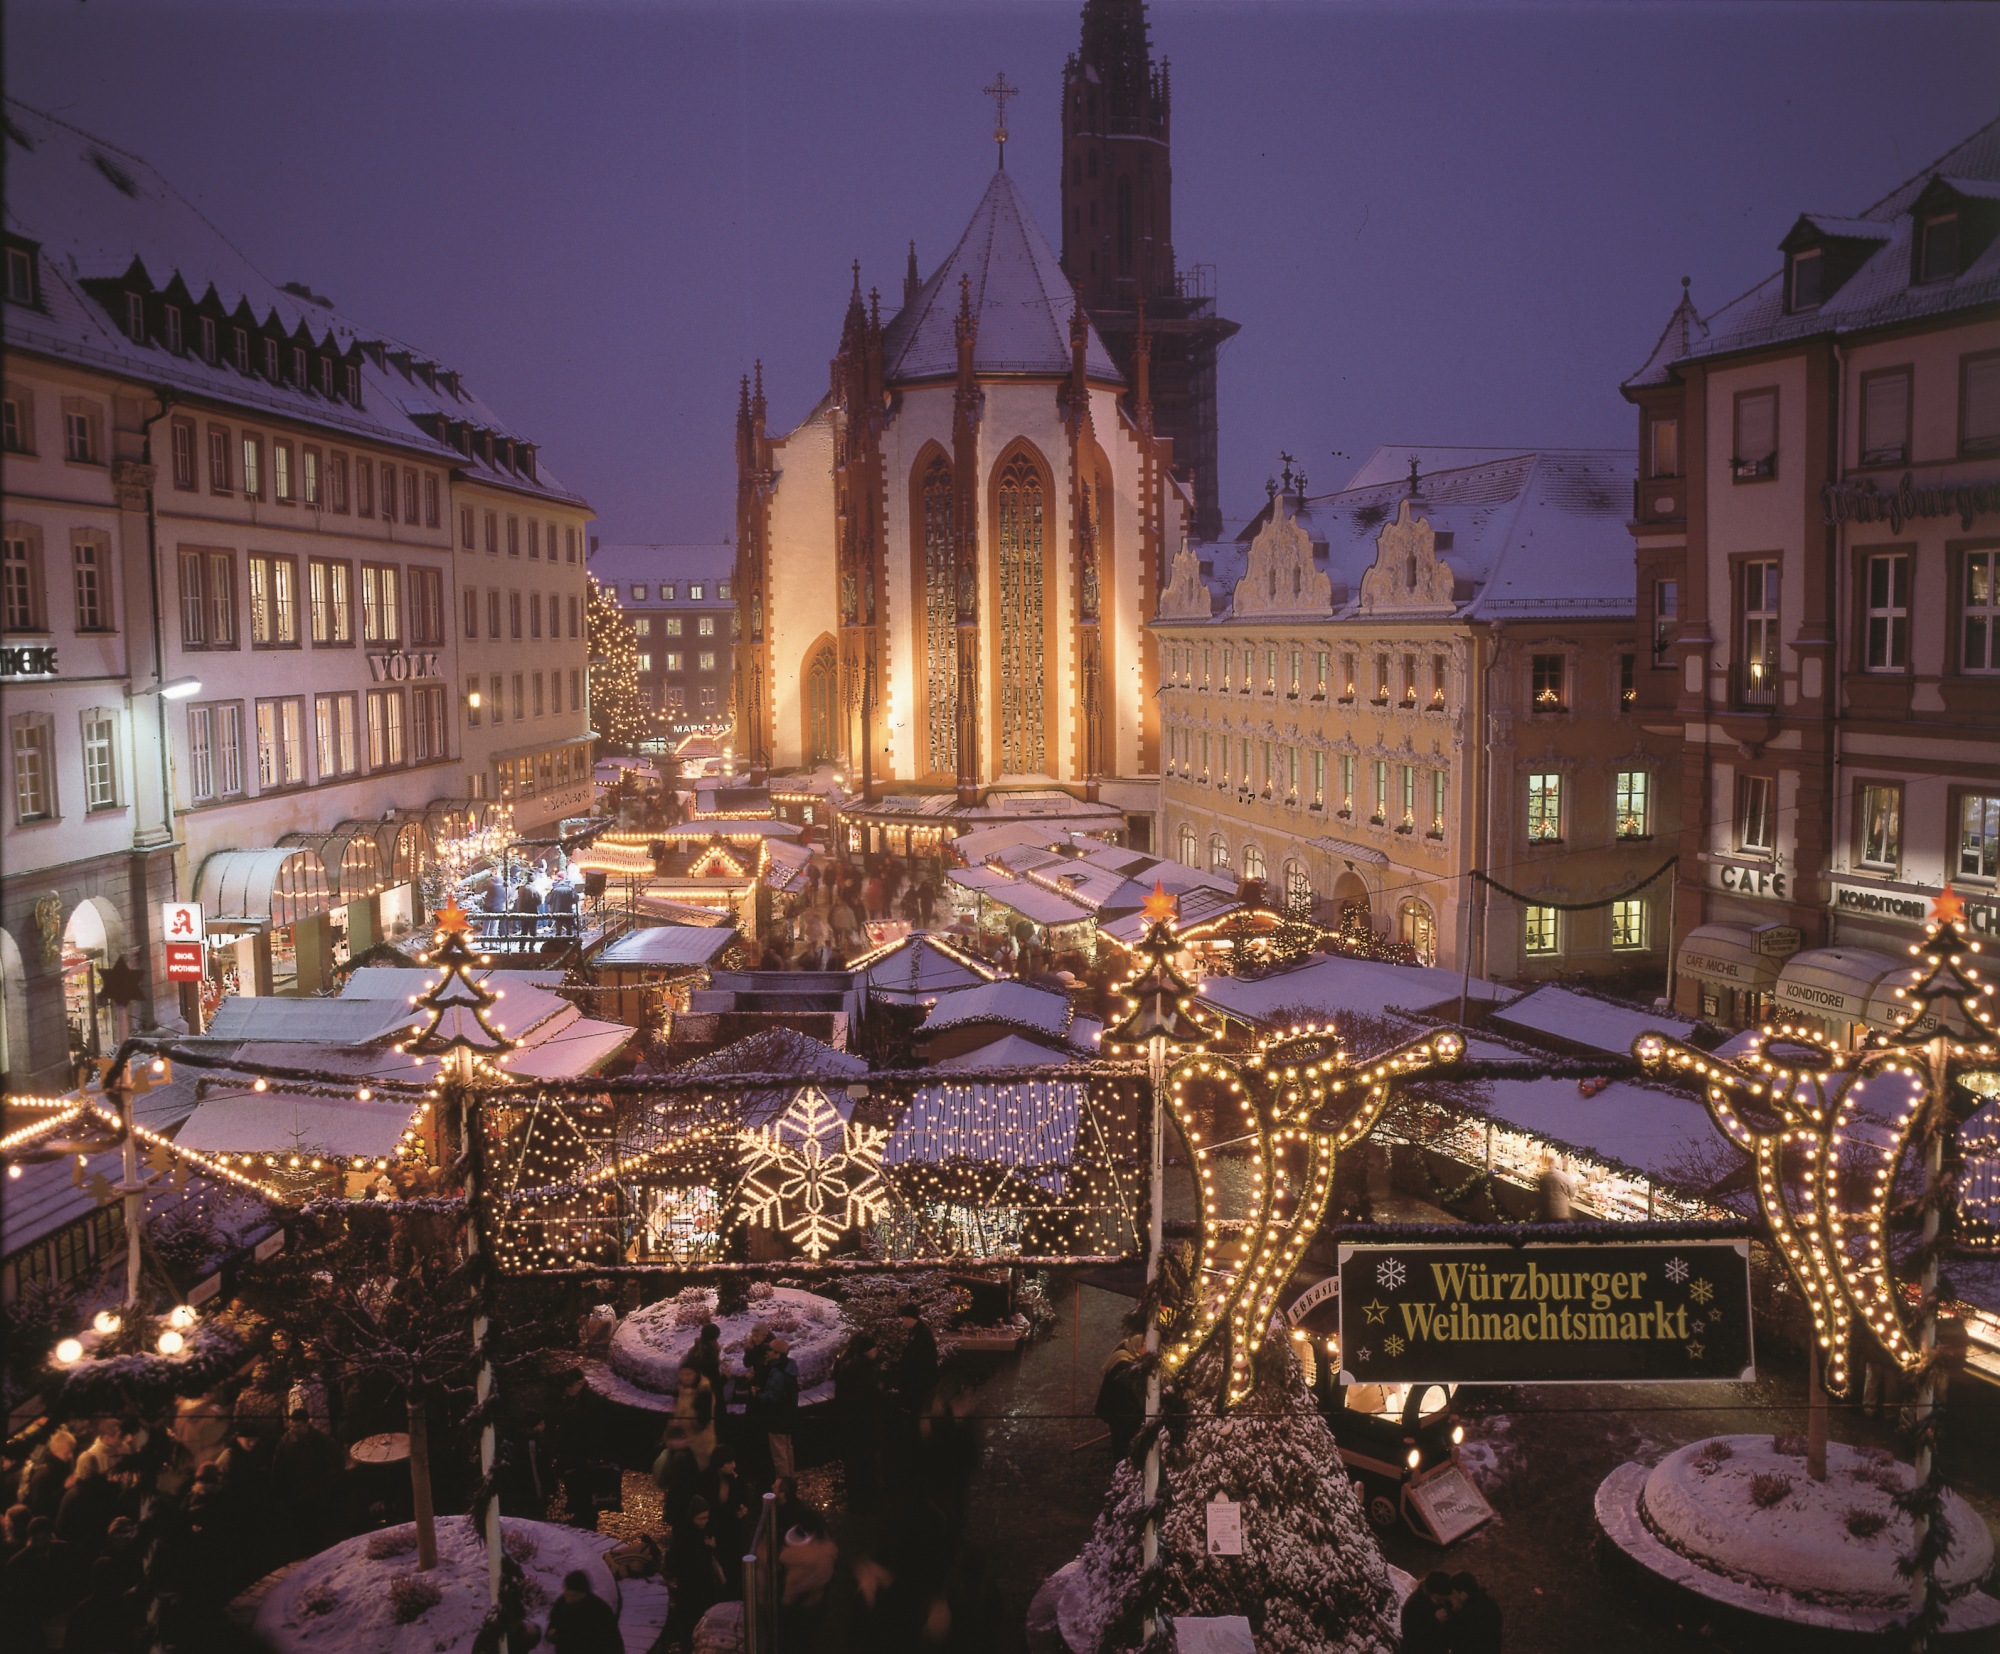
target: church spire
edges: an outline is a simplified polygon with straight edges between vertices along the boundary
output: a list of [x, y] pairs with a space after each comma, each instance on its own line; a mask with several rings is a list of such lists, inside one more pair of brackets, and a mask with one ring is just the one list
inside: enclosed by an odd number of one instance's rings
[[906, 308], [915, 301], [921, 285], [915, 242], [913, 238], [909, 243], [907, 263], [904, 281], [903, 304]]

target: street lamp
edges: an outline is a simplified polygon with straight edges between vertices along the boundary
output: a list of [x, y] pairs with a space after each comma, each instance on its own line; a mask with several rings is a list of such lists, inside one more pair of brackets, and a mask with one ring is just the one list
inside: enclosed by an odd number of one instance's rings
[[203, 686], [201, 679], [190, 676], [184, 676], [155, 686], [163, 699], [174, 701], [190, 698], [200, 693]]

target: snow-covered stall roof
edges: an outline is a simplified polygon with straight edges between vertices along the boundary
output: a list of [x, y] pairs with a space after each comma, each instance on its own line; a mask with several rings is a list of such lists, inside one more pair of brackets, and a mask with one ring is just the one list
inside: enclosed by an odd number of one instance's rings
[[1700, 1101], [1669, 1091], [1617, 1080], [1587, 1098], [1573, 1079], [1489, 1080], [1486, 1114], [1536, 1135], [1597, 1154], [1663, 1179], [1671, 1178], [1677, 1167], [1725, 1142]]
[[913, 932], [886, 947], [853, 962], [850, 968], [858, 972], [868, 992], [882, 998], [911, 1001], [970, 987], [996, 978], [996, 973], [981, 961], [926, 932]]
[[1079, 1058], [1080, 1053], [1069, 1049], [1057, 1049], [1021, 1034], [1008, 1033], [982, 1046], [935, 1062], [932, 1066], [941, 1070], [998, 1070], [1062, 1065]]
[[1073, 1007], [1067, 996], [1011, 980], [994, 980], [966, 988], [941, 997], [922, 1025], [923, 1034], [934, 1035], [949, 1029], [984, 1023], [1010, 1025], [1031, 1032], [1064, 1039], [1073, 1021]]
[[266, 1092], [208, 1096], [196, 1107], [174, 1139], [178, 1146], [214, 1154], [302, 1154], [374, 1159], [393, 1157], [412, 1122], [412, 1106], [406, 1099], [361, 1101], [295, 1094], [276, 1089]]
[[[1411, 966], [1317, 954], [1300, 966], [1253, 978], [1211, 976], [1200, 985], [1197, 997], [1220, 1011], [1243, 1020], [1269, 1025], [1278, 1010], [1301, 1006], [1336, 1020], [1343, 1010], [1379, 1015], [1393, 1007], [1420, 1011], [1456, 1003], [1463, 980], [1460, 973], [1432, 967]], [[1467, 985], [1468, 998], [1481, 1001], [1510, 999], [1514, 991], [1474, 977]]]
[[1666, 1013], [1624, 1004], [1551, 984], [1534, 990], [1493, 1013], [1494, 1022], [1552, 1036], [1565, 1043], [1629, 1057], [1635, 1039], [1650, 1029], [1684, 1041], [1696, 1024]]
[[702, 967], [712, 964], [736, 938], [732, 926], [703, 927], [667, 924], [632, 929], [603, 949], [590, 963], [602, 968], [647, 968]]
[[620, 1054], [636, 1034], [630, 1026], [584, 1017], [579, 1013], [569, 1019], [544, 1025], [528, 1043], [507, 1055], [504, 1066], [510, 1075], [523, 1079], [571, 1079], [594, 1073]]

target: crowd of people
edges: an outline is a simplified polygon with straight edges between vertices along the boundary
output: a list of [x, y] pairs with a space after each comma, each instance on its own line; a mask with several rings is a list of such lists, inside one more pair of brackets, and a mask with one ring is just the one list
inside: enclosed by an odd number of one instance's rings
[[801, 1496], [795, 1442], [799, 1403], [799, 1373], [784, 1335], [759, 1325], [725, 1372], [717, 1328], [707, 1325], [685, 1360], [653, 1473], [662, 1497], [662, 1560], [672, 1608], [656, 1654], [687, 1649], [704, 1614], [744, 1589], [741, 1558], [757, 1546], [767, 1489], [772, 1510], [763, 1553], [775, 1568], [781, 1645], [790, 1651], [931, 1649], [973, 1654], [995, 1647], [997, 1618], [980, 1557], [963, 1543], [967, 1496], [978, 1457], [977, 1439], [954, 1394], [941, 1382], [936, 1338], [913, 1302], [896, 1317], [892, 1354], [870, 1330], [853, 1334], [834, 1361], [831, 1411], [845, 1488], [836, 1520]]

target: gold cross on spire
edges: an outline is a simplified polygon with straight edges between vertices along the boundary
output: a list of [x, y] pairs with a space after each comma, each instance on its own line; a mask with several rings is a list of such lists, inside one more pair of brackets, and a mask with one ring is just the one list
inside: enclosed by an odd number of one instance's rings
[[1005, 110], [1008, 100], [1019, 94], [1020, 88], [1008, 84], [1003, 70], [996, 75], [995, 82], [984, 89], [984, 93], [996, 102], [996, 124], [994, 130], [994, 139], [999, 149], [1000, 165], [1004, 170], [1004, 153], [1009, 134], [1006, 122]]

